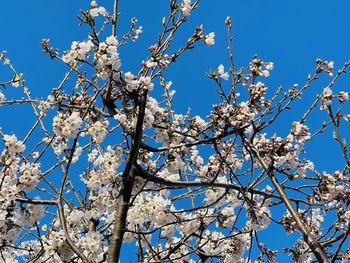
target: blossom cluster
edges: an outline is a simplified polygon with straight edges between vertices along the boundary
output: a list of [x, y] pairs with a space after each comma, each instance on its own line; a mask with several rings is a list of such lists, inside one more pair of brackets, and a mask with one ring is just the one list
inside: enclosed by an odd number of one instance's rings
[[99, 15], [105, 16], [109, 14], [107, 13], [106, 9], [102, 6], [98, 7], [96, 1], [92, 1], [90, 4], [90, 10], [89, 12], [92, 17], [97, 17]]
[[130, 72], [126, 72], [125, 74], [126, 90], [130, 92], [131, 92], [135, 90], [142, 89], [153, 90], [154, 84], [151, 82], [151, 78], [147, 76], [147, 77], [142, 76], [138, 79]]
[[[275, 224], [283, 226], [286, 233], [300, 232], [300, 222], [306, 226], [309, 235], [319, 241], [333, 245], [345, 236], [350, 219], [349, 161], [347, 157], [346, 140], [340, 140], [339, 127], [341, 119], [350, 120], [350, 115], [333, 109], [332, 100], [336, 99], [342, 104], [349, 99], [348, 91], [332, 92], [334, 82], [325, 87], [302, 120], [294, 119], [287, 126], [283, 115], [310, 85], [312, 77], [301, 90], [296, 84], [285, 94], [280, 88], [270, 96], [267, 86], [260, 80], [270, 76], [275, 64], [255, 57], [244, 67], [227, 69], [221, 64], [207, 75], [218, 85], [217, 98], [207, 114], [200, 116], [190, 111], [180, 113], [175, 110], [173, 83], [164, 72], [186, 51], [193, 48], [196, 41], [203, 41], [206, 46], [215, 45], [215, 32], [205, 34], [201, 25], [179, 50], [166, 55], [178, 29], [196, 7], [198, 1], [183, 0], [170, 2], [171, 14], [161, 22], [164, 29], [157, 42], [148, 48], [150, 55], [140, 62], [140, 70], [122, 68], [118, 50], [130, 40], [136, 41], [144, 28], [136, 26], [138, 20], [132, 17], [129, 32], [118, 38], [111, 17], [105, 8], [92, 1], [88, 11], [82, 11], [80, 22], [92, 28], [87, 41], [75, 41], [61, 59], [70, 71], [47, 99], [33, 99], [25, 86], [22, 78], [0, 52], [0, 57], [13, 72], [12, 80], [1, 85], [23, 86], [26, 99], [9, 100], [0, 91], [0, 104], [26, 103], [31, 105], [37, 120], [22, 141], [14, 135], [0, 133], [3, 143], [0, 159], [0, 233], [1, 256], [11, 261], [66, 262], [100, 262], [106, 261], [116, 238], [137, 246], [138, 262], [194, 262], [209, 260], [229, 263], [253, 261], [253, 248], [260, 252], [254, 263], [274, 262], [277, 251], [259, 241], [261, 234]], [[346, 165], [332, 173], [318, 171], [319, 167], [306, 157], [305, 144], [333, 125]], [[294, 238], [295, 244], [286, 250], [299, 262], [311, 262], [313, 257], [308, 240]], [[309, 114], [316, 107], [321, 103], [321, 109], [327, 109], [331, 121], [324, 123], [316, 133], [307, 124]], [[320, 60], [316, 62], [315, 79], [323, 71], [333, 76], [334, 62]], [[58, 49], [50, 48], [46, 39], [41, 45], [52, 58], [58, 58]], [[334, 223], [325, 230], [326, 211], [334, 211]], [[286, 130], [271, 131], [270, 127], [277, 127], [281, 119]], [[42, 141], [32, 142], [33, 134], [42, 134]], [[99, 31], [98, 16], [103, 16], [105, 20]], [[278, 219], [282, 206], [289, 209]], [[112, 36], [104, 30], [112, 24]], [[227, 17], [225, 24], [230, 29], [232, 21]], [[341, 257], [346, 258], [349, 251], [344, 249]]]
[[94, 167], [90, 172], [85, 182], [90, 188], [94, 190], [104, 185], [110, 184], [117, 175], [117, 170], [120, 165], [122, 161], [120, 158], [120, 149], [116, 150], [112, 149], [112, 147], [108, 146], [105, 152], [99, 154], [98, 150], [96, 148], [89, 153], [88, 160], [93, 163]]
[[219, 77], [225, 80], [228, 80], [229, 76], [228, 72], [225, 72], [225, 69], [223, 65], [221, 63], [218, 67], [218, 70], [217, 70]]
[[[117, 50], [119, 43], [115, 36], [111, 35], [113, 36], [108, 36], [104, 42], [99, 43], [98, 49], [96, 53], [95, 51], [94, 57], [94, 61], [96, 64], [97, 76], [104, 80], [111, 76], [111, 73], [118, 72], [121, 66], [121, 62]], [[115, 78], [119, 78], [119, 74], [114, 74]]]
[[[6, 148], [1, 152], [0, 159], [3, 161], [0, 176], [0, 244], [10, 244], [19, 238], [23, 229], [36, 223], [43, 215], [45, 210], [42, 206], [29, 204], [19, 207], [16, 203], [17, 199], [21, 197], [24, 193], [28, 193], [37, 186], [41, 174], [40, 167], [40, 163], [33, 163], [28, 160], [21, 160], [21, 156], [26, 148], [22, 141], [18, 140], [16, 136], [4, 134], [2, 137]], [[12, 258], [10, 251], [5, 249], [3, 255], [7, 255]]]
[[191, 0], [182, 0], [181, 7], [181, 11], [185, 14], [183, 15], [188, 16], [190, 13], [192, 9], [191, 2]]
[[303, 144], [307, 141], [311, 139], [311, 135], [307, 126], [302, 124], [299, 122], [293, 122], [292, 127], [291, 135], [293, 136], [295, 141], [301, 144]]
[[88, 131], [91, 136], [97, 143], [101, 143], [105, 138], [108, 132], [108, 127], [109, 123], [108, 120], [101, 121], [99, 120], [93, 123], [92, 123], [88, 129]]
[[69, 63], [78, 60], [86, 60], [88, 57], [88, 53], [93, 49], [94, 45], [92, 41], [91, 40], [87, 40], [87, 41], [80, 42], [76, 41], [73, 41], [71, 45], [71, 49], [68, 51], [66, 53], [62, 58], [63, 61], [67, 63]]
[[58, 113], [58, 115], [54, 117], [53, 122], [53, 129], [55, 133], [58, 137], [65, 138], [63, 139], [68, 140], [71, 138], [75, 138], [78, 134], [80, 130], [81, 126], [83, 122], [79, 112], [75, 111], [71, 113], [65, 112], [67, 113]]
[[234, 107], [233, 105], [224, 103], [214, 105], [214, 110], [209, 116], [213, 123], [213, 124], [217, 125], [222, 128], [229, 126], [236, 130], [248, 127], [254, 119], [256, 113], [250, 108], [248, 103], [244, 101]]

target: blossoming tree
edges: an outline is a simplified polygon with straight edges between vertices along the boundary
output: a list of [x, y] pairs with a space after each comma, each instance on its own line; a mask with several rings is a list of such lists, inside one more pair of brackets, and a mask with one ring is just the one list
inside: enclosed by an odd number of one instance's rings
[[[46, 39], [42, 40], [41, 47], [52, 59], [67, 66], [67, 73], [60, 83], [46, 99], [33, 98], [23, 78], [5, 52], [0, 53], [0, 59], [11, 72], [11, 78], [1, 80], [0, 109], [26, 104], [30, 106], [37, 119], [24, 138], [18, 138], [7, 125], [1, 130], [2, 150], [0, 157], [0, 262], [123, 262], [127, 254], [134, 253], [133, 260], [139, 262], [274, 262], [277, 254], [286, 253], [296, 262], [332, 262], [350, 259], [350, 251], [346, 246], [350, 230], [349, 179], [350, 162], [346, 142], [340, 132], [340, 124], [350, 119], [350, 115], [343, 114], [340, 107], [348, 98], [348, 92], [333, 93], [332, 88], [350, 64], [350, 60], [336, 72], [332, 61], [317, 60], [314, 73], [309, 75], [305, 83], [269, 93], [263, 81], [273, 69], [273, 63], [255, 57], [244, 67], [237, 67], [232, 53], [231, 18], [225, 20], [228, 36], [228, 70], [221, 64], [207, 75], [217, 87], [219, 101], [203, 116], [193, 116], [190, 111], [182, 113], [175, 112], [172, 105], [175, 98], [172, 82], [163, 75], [178, 60], [197, 45], [215, 45], [215, 33], [206, 32], [202, 26], [196, 28], [182, 47], [171, 51], [170, 46], [177, 39], [178, 30], [189, 18], [190, 14], [199, 5], [199, 0], [169, 0], [169, 15], [162, 20], [163, 29], [137, 72], [131, 72], [122, 66], [123, 59], [117, 52], [131, 41], [136, 41], [143, 30], [132, 18], [129, 31], [122, 35], [117, 34], [118, 1], [114, 0], [114, 9], [109, 12], [94, 1], [79, 17], [80, 22], [90, 28], [90, 34], [86, 38], [72, 43], [69, 50], [61, 53]], [[319, 172], [304, 150], [305, 144], [326, 130], [331, 130], [343, 157], [343, 166], [332, 172]], [[322, 74], [329, 74], [330, 80], [321, 93], [315, 96], [308, 109], [299, 119], [287, 124], [282, 117]], [[283, 251], [260, 242], [258, 237], [272, 228], [282, 236], [286, 233], [298, 233], [291, 238], [294, 244]], [[327, 117], [313, 131], [306, 126], [310, 116], [320, 110], [327, 112]], [[23, 90], [23, 97], [9, 98], [5, 92], [12, 87]], [[289, 134], [278, 134], [277, 127], [282, 124], [289, 127]], [[134, 249], [121, 249], [128, 242], [134, 245]], [[67, 84], [69, 79], [75, 81], [74, 86]]]

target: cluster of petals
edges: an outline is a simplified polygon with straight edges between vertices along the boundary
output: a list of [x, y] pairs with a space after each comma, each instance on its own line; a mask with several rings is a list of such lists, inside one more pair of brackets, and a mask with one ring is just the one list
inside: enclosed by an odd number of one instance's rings
[[215, 43], [215, 34], [216, 33], [213, 32], [209, 33], [210, 34], [204, 36], [204, 41], [207, 46], [213, 46]]
[[181, 6], [181, 10], [184, 14], [185, 16], [189, 16], [192, 9], [191, 2], [191, 0], [182, 0]]
[[59, 112], [57, 116], [54, 117], [53, 122], [53, 129], [56, 135], [65, 139], [68, 141], [70, 138], [74, 138], [77, 136], [83, 122], [79, 112], [74, 111], [71, 113], [68, 112], [64, 113]]
[[94, 46], [94, 45], [91, 40], [89, 40], [82, 42], [74, 41], [72, 42], [71, 49], [68, 51], [66, 53], [62, 58], [63, 61], [67, 63], [77, 60], [86, 60], [88, 57], [88, 53], [91, 51]]
[[292, 127], [291, 134], [294, 137], [295, 141], [301, 144], [303, 144], [307, 141], [311, 139], [311, 135], [307, 126], [297, 121], [298, 122], [293, 122]]
[[104, 140], [108, 132], [108, 127], [109, 123], [108, 120], [105, 120], [101, 121], [99, 120], [93, 123], [92, 123], [88, 129], [89, 134], [90, 134], [95, 142], [100, 143]]
[[228, 80], [229, 76], [228, 72], [225, 72], [225, 71], [224, 67], [221, 63], [218, 67], [217, 71], [220, 78], [225, 79], [223, 80]]
[[96, 1], [92, 1], [90, 5], [90, 9], [89, 12], [92, 17], [97, 17], [99, 15], [106, 16], [108, 14], [105, 8], [101, 6], [99, 8], [97, 5]]
[[150, 77], [148, 76], [142, 76], [139, 78], [135, 77], [131, 72], [126, 72], [125, 74], [126, 90], [130, 92], [134, 91], [135, 90], [142, 89], [153, 90], [154, 85], [152, 82]]
[[[105, 41], [100, 43], [97, 52], [95, 52], [94, 56], [94, 60], [96, 64], [97, 68], [98, 76], [99, 77], [104, 80], [108, 78], [112, 72], [118, 72], [121, 66], [121, 62], [117, 50], [119, 43], [115, 36], [112, 35], [107, 37]], [[118, 74], [114, 75], [118, 76]]]

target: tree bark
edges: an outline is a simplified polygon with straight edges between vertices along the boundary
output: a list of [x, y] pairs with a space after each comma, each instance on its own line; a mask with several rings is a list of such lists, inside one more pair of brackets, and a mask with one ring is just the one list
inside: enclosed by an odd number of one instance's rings
[[108, 263], [114, 263], [119, 261], [120, 253], [124, 234], [126, 230], [127, 218], [128, 209], [134, 182], [135, 174], [136, 169], [134, 165], [136, 163], [142, 139], [143, 129], [143, 123], [145, 114], [145, 110], [147, 97], [147, 91], [144, 91], [142, 95], [140, 96], [138, 117], [135, 132], [133, 137], [133, 141], [124, 170], [122, 176], [122, 180], [116, 206], [116, 211], [114, 221], [114, 228], [112, 236], [110, 242], [110, 246], [108, 252]]

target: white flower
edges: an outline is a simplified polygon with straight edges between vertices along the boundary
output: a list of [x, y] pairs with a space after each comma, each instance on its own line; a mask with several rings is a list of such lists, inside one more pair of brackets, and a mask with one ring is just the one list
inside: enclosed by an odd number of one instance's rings
[[53, 122], [53, 129], [55, 132], [57, 136], [61, 136], [68, 140], [68, 139], [76, 137], [78, 133], [83, 122], [80, 116], [80, 112], [72, 112], [71, 115], [67, 116], [69, 114], [58, 113], [58, 115], [54, 117]]
[[340, 92], [337, 94], [338, 100], [340, 103], [345, 103], [345, 100], [346, 102], [349, 98], [349, 96], [348, 92], [340, 91], [342, 92]]
[[153, 124], [155, 120], [154, 116], [150, 110], [146, 108], [145, 111], [145, 113], [143, 125], [144, 129], [147, 129], [152, 128]]
[[139, 35], [143, 32], [143, 28], [144, 27], [140, 26], [138, 28], [134, 30], [134, 33], [131, 37], [131, 39], [134, 43], [139, 37]]
[[311, 135], [307, 126], [302, 124], [299, 122], [293, 122], [292, 128], [291, 135], [293, 135], [295, 140], [299, 143], [303, 144], [307, 141], [311, 139]]
[[348, 220], [350, 220], [350, 210], [347, 210], [344, 214], [344, 218]]
[[40, 114], [44, 116], [46, 116], [47, 113], [50, 108], [50, 105], [48, 101], [41, 101], [38, 106], [38, 107], [40, 110]]
[[91, 1], [90, 6], [90, 8], [93, 8], [97, 6], [97, 5], [96, 1]]
[[35, 164], [27, 163], [25, 164], [23, 163], [20, 168], [19, 172], [22, 173], [20, 177], [19, 178], [19, 183], [22, 184], [23, 188], [24, 191], [28, 191], [32, 189], [37, 185], [40, 173], [41, 173], [39, 169], [40, 165], [39, 164]]
[[226, 72], [224, 71], [224, 67], [221, 63], [218, 67], [218, 70], [217, 71], [219, 75], [219, 77], [225, 80], [228, 80], [229, 76], [228, 72]]
[[81, 154], [83, 150], [84, 149], [80, 146], [76, 148], [73, 155], [72, 162], [72, 163], [76, 163], [78, 161]]
[[[119, 71], [121, 64], [120, 60], [119, 55], [117, 52], [117, 47], [119, 43], [115, 36], [110, 36], [108, 37], [107, 37], [104, 43], [100, 43], [99, 46], [98, 52], [95, 53], [94, 58], [94, 59], [97, 63], [98, 74], [96, 75], [100, 78], [104, 80], [108, 78], [109, 77], [111, 72]], [[119, 74], [113, 74], [114, 77], [119, 79]]]
[[333, 93], [329, 86], [327, 86], [323, 91], [322, 95], [323, 95], [324, 98], [331, 98]]
[[151, 82], [151, 78], [147, 76], [148, 77], [142, 77], [144, 76], [140, 77], [140, 81], [139, 79], [141, 85], [150, 91], [152, 91], [154, 86], [155, 85]]
[[8, 150], [12, 156], [13, 153], [14, 154], [23, 152], [26, 148], [22, 141], [18, 141], [15, 135], [4, 135], [3, 138], [4, 141], [6, 146], [7, 146]]
[[254, 210], [254, 216], [252, 216], [250, 220], [246, 223], [247, 226], [252, 229], [257, 231], [266, 229], [270, 223], [271, 219], [271, 213], [268, 207], [263, 206], [259, 208]]
[[273, 62], [265, 62], [264, 65], [265, 63], [265, 68], [270, 71], [273, 70], [274, 65]]
[[148, 68], [152, 68], [158, 65], [159, 64], [155, 61], [154, 60], [153, 56], [152, 59], [151, 57], [148, 61], [147, 59], [146, 66]]
[[76, 209], [72, 210], [67, 216], [67, 221], [72, 224], [78, 224], [83, 220], [86, 218], [85, 215], [85, 213], [83, 211]]
[[92, 17], [97, 17], [98, 15], [98, 8], [92, 8], [92, 10], [91, 8], [89, 12]]
[[327, 64], [329, 68], [330, 69], [332, 69], [330, 70], [334, 69], [334, 61], [331, 61], [327, 63]]
[[105, 16], [107, 13], [105, 8], [101, 6], [101, 7], [98, 8], [98, 13], [103, 16]]
[[103, 240], [103, 236], [99, 233], [98, 233], [90, 231], [80, 240], [81, 247], [82, 246], [89, 252], [93, 254], [98, 252], [98, 254], [99, 254], [103, 253], [102, 248]]
[[250, 235], [248, 234], [241, 234], [239, 235], [232, 235], [232, 237], [225, 245], [223, 249], [224, 249], [225, 253], [224, 263], [229, 263], [244, 262], [240, 260], [244, 253], [249, 247], [251, 241], [250, 239]]
[[192, 8], [191, 4], [191, 0], [183, 0], [181, 6], [181, 11], [183, 12], [185, 16], [189, 16], [190, 14], [190, 12]]
[[195, 124], [200, 128], [204, 129], [205, 128], [207, 124], [200, 116], [196, 115], [193, 119]]
[[118, 46], [118, 41], [115, 36], [111, 35], [112, 36], [107, 37], [105, 43], [106, 41], [106, 44], [114, 46]]
[[97, 5], [96, 1], [92, 1], [90, 5], [90, 10], [89, 12], [92, 17], [97, 17], [99, 15], [106, 16], [107, 14], [106, 10], [105, 8], [101, 6], [102, 7], [97, 7]]
[[65, 54], [62, 58], [63, 62], [68, 63], [74, 60], [76, 55], [76, 52], [73, 50], [71, 50], [67, 52], [66, 55]]
[[215, 36], [215, 34], [216, 33], [213, 32], [209, 33], [209, 34], [205, 36], [205, 40], [204, 40], [206, 45], [209, 46], [211, 46], [215, 44], [215, 38], [214, 40]]
[[68, 63], [76, 59], [83, 60], [87, 59], [88, 58], [88, 54], [94, 46], [94, 45], [91, 40], [90, 40], [83, 42], [73, 41], [71, 45], [71, 50], [65, 52], [67, 53], [62, 57], [62, 60], [66, 63]]
[[269, 77], [270, 75], [269, 71], [267, 70], [263, 70], [260, 72], [260, 76], [261, 75], [265, 77]]
[[101, 143], [104, 139], [108, 131], [107, 129], [109, 124], [108, 120], [100, 121], [98, 120], [89, 127], [88, 132], [97, 143]]

